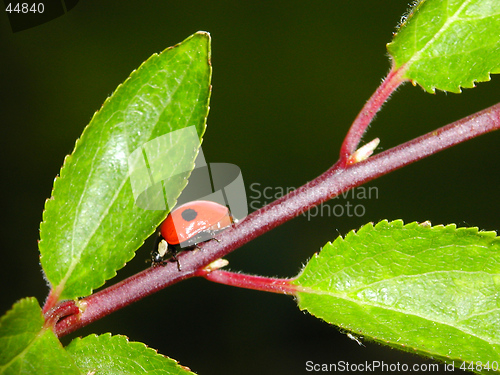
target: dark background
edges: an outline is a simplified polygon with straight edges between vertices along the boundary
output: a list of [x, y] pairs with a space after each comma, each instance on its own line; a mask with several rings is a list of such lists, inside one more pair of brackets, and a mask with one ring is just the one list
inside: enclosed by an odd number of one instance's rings
[[[181, 41], [200, 29], [212, 34], [213, 89], [210, 113], [203, 148], [207, 161], [232, 163], [240, 166], [253, 209], [269, 200], [252, 198], [257, 194], [249, 189], [255, 183], [275, 196], [280, 188], [297, 187], [319, 175], [336, 161], [342, 139], [357, 113], [391, 67], [385, 47], [408, 3], [404, 0], [346, 2], [328, 1], [217, 2], [169, 1], [82, 1], [66, 14], [41, 25], [13, 33], [5, 13], [0, 14], [0, 73], [2, 214], [0, 278], [2, 315], [21, 297], [36, 296], [42, 305], [48, 290], [40, 269], [37, 248], [38, 230], [45, 199], [50, 196], [53, 179], [58, 173], [65, 155], [72, 152], [77, 137], [108, 95], [151, 55]], [[306, 360], [324, 363], [378, 361], [401, 363], [432, 362], [370, 342], [363, 348], [336, 329], [298, 310], [293, 298], [214, 284], [204, 280], [189, 280], [153, 295], [63, 339], [64, 344], [77, 335], [108, 332], [127, 335], [131, 340], [142, 341], [202, 375], [217, 374], [304, 374]], [[300, 217], [248, 244], [228, 257], [231, 269], [268, 276], [293, 277], [310, 256], [329, 240], [371, 221], [402, 219], [406, 222], [430, 220], [434, 224], [454, 223], [493, 231], [500, 227], [498, 193], [499, 175], [497, 146], [500, 134], [489, 134], [441, 153], [372, 182], [379, 195], [366, 200], [346, 199], [353, 205], [361, 204], [366, 212], [360, 217], [324, 215], [310, 219]], [[494, 76], [491, 83], [483, 83], [458, 95], [439, 92], [432, 96], [406, 83], [384, 107], [364, 139], [381, 138], [379, 152], [499, 102], [500, 79]], [[153, 243], [148, 242], [118, 275], [117, 281], [143, 269]], [[329, 204], [347, 205], [346, 200], [337, 199]]]

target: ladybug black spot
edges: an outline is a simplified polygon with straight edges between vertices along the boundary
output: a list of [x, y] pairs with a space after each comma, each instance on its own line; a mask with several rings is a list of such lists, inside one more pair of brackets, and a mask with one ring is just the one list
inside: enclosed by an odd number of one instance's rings
[[182, 218], [186, 221], [191, 221], [195, 220], [198, 215], [198, 213], [196, 210], [189, 208], [187, 209], [185, 209], [181, 214]]

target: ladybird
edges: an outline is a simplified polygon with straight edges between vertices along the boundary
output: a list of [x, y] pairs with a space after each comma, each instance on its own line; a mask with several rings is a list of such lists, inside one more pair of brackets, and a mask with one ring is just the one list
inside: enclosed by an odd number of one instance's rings
[[180, 264], [175, 255], [180, 251], [195, 249], [197, 244], [207, 241], [213, 238], [215, 234], [233, 224], [234, 221], [227, 207], [211, 201], [194, 201], [182, 205], [172, 211], [167, 217], [160, 227], [160, 234], [157, 244], [151, 254], [153, 265], [165, 262], [172, 257], [176, 262], [180, 271]]

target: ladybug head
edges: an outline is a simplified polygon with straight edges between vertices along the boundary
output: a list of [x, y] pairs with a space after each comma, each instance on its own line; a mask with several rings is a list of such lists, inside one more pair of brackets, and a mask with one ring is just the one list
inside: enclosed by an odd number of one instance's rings
[[163, 238], [153, 250], [151, 253], [152, 262], [155, 263], [159, 263], [165, 260], [165, 259], [169, 252], [169, 246], [167, 242], [166, 242]]

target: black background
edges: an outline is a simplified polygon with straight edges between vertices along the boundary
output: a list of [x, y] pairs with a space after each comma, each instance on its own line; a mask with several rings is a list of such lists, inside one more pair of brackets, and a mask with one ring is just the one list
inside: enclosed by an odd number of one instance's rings
[[[53, 179], [58, 173], [65, 155], [72, 152], [75, 141], [107, 96], [149, 56], [179, 42], [200, 29], [212, 34], [213, 94], [203, 148], [207, 161], [232, 163], [240, 166], [252, 207], [260, 206], [270, 199], [253, 199], [252, 183], [274, 196], [281, 188], [298, 187], [323, 172], [336, 161], [341, 141], [354, 117], [391, 67], [385, 46], [407, 6], [406, 0], [390, 0], [382, 2], [290, 1], [215, 2], [171, 1], [82, 1], [68, 13], [42, 25], [13, 33], [5, 13], [0, 14], [0, 74], [2, 211], [0, 280], [2, 314], [23, 296], [36, 296], [42, 305], [48, 290], [40, 269], [37, 248], [38, 230], [45, 199], [50, 196]], [[127, 335], [131, 340], [144, 342], [201, 374], [304, 374], [306, 360], [324, 363], [378, 361], [409, 364], [430, 361], [368, 342], [363, 348], [336, 329], [298, 310], [291, 297], [233, 288], [200, 280], [189, 280], [158, 293], [105, 318], [62, 340], [67, 344], [73, 336], [108, 332]], [[365, 200], [347, 199], [352, 205], [361, 204], [366, 212], [360, 217], [323, 215], [309, 219], [300, 216], [229, 255], [230, 269], [268, 276], [293, 277], [310, 256], [329, 240], [371, 221], [402, 219], [406, 222], [430, 220], [434, 224], [454, 223], [493, 231], [500, 226], [498, 193], [499, 179], [497, 143], [500, 134], [488, 134], [369, 183], [379, 195]], [[458, 95], [439, 92], [433, 95], [406, 83], [384, 107], [364, 139], [381, 138], [379, 152], [499, 102], [500, 80], [496, 77]], [[144, 269], [152, 244], [148, 242], [110, 284]], [[339, 199], [329, 203], [345, 205], [347, 201]]]

